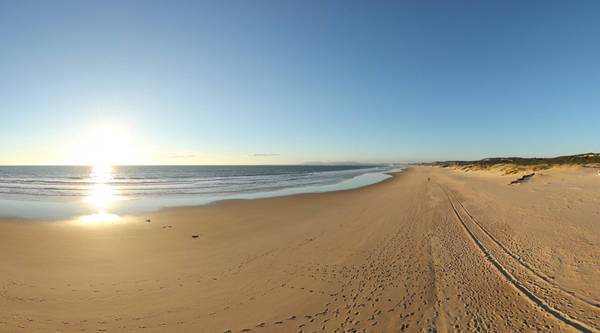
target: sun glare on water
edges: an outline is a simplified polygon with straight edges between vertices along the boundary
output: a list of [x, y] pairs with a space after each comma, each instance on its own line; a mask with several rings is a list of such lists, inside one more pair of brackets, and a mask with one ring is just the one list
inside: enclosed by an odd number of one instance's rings
[[88, 194], [85, 201], [93, 204], [100, 208], [104, 208], [110, 203], [116, 200], [117, 198], [114, 190], [110, 183], [112, 176], [111, 167], [107, 165], [95, 165], [91, 168], [90, 179], [91, 185], [88, 190]]
[[95, 213], [81, 217], [81, 221], [85, 223], [92, 224], [106, 223], [115, 222], [121, 220], [120, 216], [106, 212], [107, 208], [112, 202], [120, 199], [116, 194], [114, 189], [110, 183], [112, 177], [111, 166], [99, 164], [92, 167], [90, 177], [93, 184], [89, 187], [85, 202], [93, 205], [98, 211]]

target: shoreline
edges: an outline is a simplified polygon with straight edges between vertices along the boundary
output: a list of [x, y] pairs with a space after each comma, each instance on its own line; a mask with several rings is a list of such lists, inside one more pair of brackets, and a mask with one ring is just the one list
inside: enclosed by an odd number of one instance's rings
[[[554, 170], [517, 186], [506, 185], [506, 178], [495, 174], [473, 173], [430, 167], [414, 166], [380, 183], [356, 189], [251, 200], [220, 201], [209, 205], [168, 208], [142, 216], [133, 216], [124, 223], [100, 225], [78, 225], [63, 223], [0, 223], [3, 239], [0, 248], [0, 331], [92, 331], [127, 332], [140, 329], [151, 332], [211, 332], [332, 331], [336, 328], [419, 331], [430, 329], [439, 331], [488, 329], [493, 331], [530, 330], [578, 332], [575, 322], [593, 331], [599, 330], [600, 310], [591, 305], [600, 301], [600, 236], [598, 204], [600, 180], [592, 170]], [[528, 298], [516, 285], [530, 293]], [[510, 273], [509, 278], [495, 267]]]

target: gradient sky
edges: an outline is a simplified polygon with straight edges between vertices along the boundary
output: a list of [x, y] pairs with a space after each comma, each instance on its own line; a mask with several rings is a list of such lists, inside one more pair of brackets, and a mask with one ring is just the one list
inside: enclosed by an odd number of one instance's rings
[[87, 164], [95, 151], [102, 148], [110, 163], [159, 164], [235, 164], [298, 163], [310, 161], [408, 161], [481, 158], [489, 156], [549, 156], [600, 151], [600, 1], [468, 1], [211, 1], [0, 1], [0, 164]]

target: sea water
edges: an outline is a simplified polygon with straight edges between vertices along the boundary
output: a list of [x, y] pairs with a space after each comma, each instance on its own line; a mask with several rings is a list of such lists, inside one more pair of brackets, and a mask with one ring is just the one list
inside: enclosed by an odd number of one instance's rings
[[379, 166], [367, 165], [288, 165], [284, 166], [59, 166], [0, 166], [0, 216], [9, 216], [42, 219], [65, 219], [101, 212], [107, 216], [117, 216], [127, 214], [137, 214], [166, 207], [188, 205], [198, 205], [226, 199], [249, 199], [305, 193], [321, 192], [351, 189], [379, 182], [390, 177], [386, 172], [399, 170], [403, 167], [392, 165]]

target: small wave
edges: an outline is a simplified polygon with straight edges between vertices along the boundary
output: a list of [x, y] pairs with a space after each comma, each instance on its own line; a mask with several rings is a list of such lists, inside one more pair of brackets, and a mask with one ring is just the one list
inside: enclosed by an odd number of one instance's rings
[[[150, 197], [228, 195], [238, 193], [255, 193], [276, 191], [293, 188], [335, 184], [366, 173], [383, 171], [390, 168], [366, 166], [361, 167], [333, 166], [234, 166], [197, 167], [169, 166], [159, 167], [155, 166], [141, 167], [113, 167], [111, 178], [101, 184], [108, 186], [119, 196], [126, 198], [137, 198]], [[7, 194], [13, 196], [58, 197], [79, 197], [89, 195], [97, 183], [91, 175], [91, 169], [87, 167], [0, 167], [0, 194]]]

